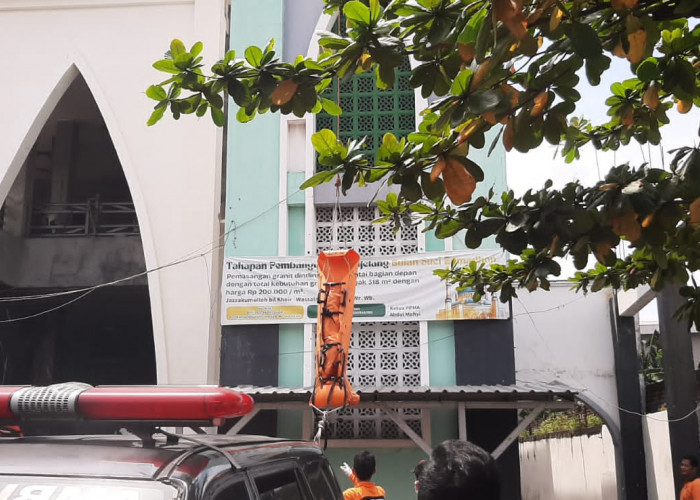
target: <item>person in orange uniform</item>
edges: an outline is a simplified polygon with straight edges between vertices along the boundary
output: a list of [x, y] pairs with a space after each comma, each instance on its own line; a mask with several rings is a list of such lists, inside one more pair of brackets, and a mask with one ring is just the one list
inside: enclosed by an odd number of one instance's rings
[[352, 469], [345, 463], [339, 468], [347, 475], [354, 485], [352, 488], [346, 489], [343, 493], [344, 500], [381, 500], [385, 499], [385, 490], [371, 481], [372, 476], [376, 473], [376, 464], [374, 455], [368, 451], [365, 451], [355, 455]]
[[684, 482], [680, 495], [680, 500], [700, 500], [700, 478], [698, 478], [698, 459], [694, 456], [686, 456], [682, 458], [679, 468], [681, 476]]

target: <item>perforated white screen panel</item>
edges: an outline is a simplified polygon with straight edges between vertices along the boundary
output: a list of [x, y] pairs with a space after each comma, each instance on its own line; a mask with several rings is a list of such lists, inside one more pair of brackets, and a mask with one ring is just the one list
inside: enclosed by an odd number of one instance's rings
[[336, 217], [337, 223], [333, 224], [333, 207], [316, 206], [316, 236], [317, 252], [323, 250], [353, 248], [362, 256], [377, 256], [411, 254], [418, 252], [418, 226], [403, 227], [398, 233], [394, 233], [393, 229], [390, 224], [374, 224], [370, 223], [382, 215], [376, 207], [341, 207]]
[[[354, 387], [370, 388], [419, 386], [421, 382], [420, 330], [418, 322], [386, 322], [382, 323], [354, 323], [350, 353], [348, 361], [348, 375]], [[370, 224], [381, 215], [376, 207], [341, 207], [334, 224], [333, 207], [320, 207], [316, 206], [317, 252], [328, 249], [354, 248], [362, 257], [418, 253], [418, 227], [403, 228], [396, 234], [389, 224]], [[407, 439], [405, 433], [389, 418], [377, 409], [345, 409], [330, 418], [329, 439]], [[421, 422], [421, 410], [416, 407], [394, 410], [417, 434], [422, 435]]]

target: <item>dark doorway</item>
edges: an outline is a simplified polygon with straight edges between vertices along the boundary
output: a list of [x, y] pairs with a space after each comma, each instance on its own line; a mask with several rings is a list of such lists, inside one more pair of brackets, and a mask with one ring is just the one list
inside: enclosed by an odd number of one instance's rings
[[88, 293], [62, 294], [76, 289], [89, 290], [93, 287], [143, 273], [145, 265], [137, 215], [120, 161], [103, 118], [84, 79], [79, 76], [66, 91], [42, 129], [0, 210], [0, 384], [47, 384], [68, 381], [79, 381], [94, 384], [151, 384], [156, 382], [155, 353], [148, 286], [144, 275], [119, 284], [95, 288]]

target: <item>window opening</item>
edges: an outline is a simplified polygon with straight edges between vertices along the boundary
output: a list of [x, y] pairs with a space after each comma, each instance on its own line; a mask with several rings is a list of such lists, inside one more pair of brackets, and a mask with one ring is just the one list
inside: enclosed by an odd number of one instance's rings
[[303, 467], [303, 472], [309, 484], [312, 493], [315, 500], [330, 500], [336, 498], [337, 494], [336, 490], [333, 486], [334, 482], [333, 475], [327, 462], [318, 460], [305, 463]]
[[268, 472], [256, 476], [254, 480], [256, 487], [258, 491], [260, 500], [273, 500], [277, 499], [294, 500], [302, 500], [303, 498], [294, 469], [287, 469]]
[[213, 486], [212, 490], [209, 497], [213, 500], [246, 500], [250, 498], [249, 493], [244, 481], [240, 480], [233, 483], [230, 483]]

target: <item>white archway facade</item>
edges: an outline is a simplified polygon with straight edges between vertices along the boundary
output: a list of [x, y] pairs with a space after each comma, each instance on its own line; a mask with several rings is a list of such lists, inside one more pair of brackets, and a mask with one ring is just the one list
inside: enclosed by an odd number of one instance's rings
[[[166, 266], [163, 270], [151, 272], [148, 276], [158, 383], [216, 383], [218, 374], [217, 344], [219, 332], [217, 308], [218, 258], [222, 132], [208, 119], [187, 119], [177, 123], [167, 117], [154, 128], [145, 125], [154, 103], [145, 96], [147, 86], [166, 78], [150, 66], [165, 52], [171, 39], [179, 36], [188, 45], [201, 40], [206, 48], [205, 59], [213, 62], [223, 51], [225, 35], [225, 0], [0, 0], [0, 44], [15, 49], [7, 54], [6, 67], [11, 70], [0, 83], [0, 93], [6, 97], [0, 119], [0, 200], [4, 200], [40, 131], [63, 94], [79, 74], [85, 79], [104, 119], [126, 177], [138, 216], [146, 267], [151, 270]], [[191, 255], [193, 260], [168, 266]]]

